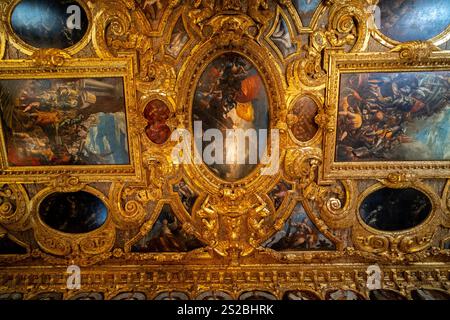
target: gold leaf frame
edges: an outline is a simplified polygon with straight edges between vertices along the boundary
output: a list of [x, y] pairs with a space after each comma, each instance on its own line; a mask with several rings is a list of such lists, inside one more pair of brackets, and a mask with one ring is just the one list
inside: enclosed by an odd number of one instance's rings
[[[30, 45], [26, 43], [16, 35], [12, 28], [11, 17], [13, 12], [15, 8], [22, 0], [7, 0], [7, 6], [5, 9], [5, 13], [7, 18], [6, 29], [9, 36], [9, 42], [17, 49], [23, 53], [27, 55], [31, 55], [35, 52], [43, 49], [41, 48], [37, 48]], [[62, 49], [70, 55], [74, 55], [81, 51], [88, 45], [91, 40], [91, 31], [93, 27], [93, 19], [92, 14], [90, 8], [87, 3], [83, 0], [74, 0], [80, 5], [86, 14], [88, 21], [88, 26], [85, 34], [81, 40], [72, 46], [65, 49]]]
[[[96, 189], [87, 185], [75, 182], [61, 185], [52, 184], [37, 193], [31, 200], [31, 207], [30, 211], [31, 219], [31, 225], [37, 243], [42, 250], [48, 253], [58, 256], [65, 256], [76, 255], [80, 252], [86, 255], [98, 255], [110, 251], [114, 245], [116, 232], [115, 231], [115, 226], [112, 220], [110, 201], [105, 195]], [[41, 204], [47, 197], [56, 192], [61, 192], [65, 193], [74, 192], [79, 192], [81, 191], [89, 193], [100, 199], [107, 209], [107, 218], [104, 224], [97, 229], [90, 232], [78, 234], [70, 234], [59, 231], [50, 227], [43, 222], [40, 216], [39, 211]]]
[[[201, 46], [191, 54], [191, 58], [184, 64], [182, 69], [179, 74], [180, 82], [179, 95], [180, 99], [177, 104], [179, 108], [178, 112], [186, 112], [189, 125], [188, 129], [193, 137], [192, 112], [194, 94], [200, 77], [208, 65], [217, 58], [226, 53], [235, 53], [242, 56], [250, 62], [256, 68], [264, 83], [264, 87], [267, 94], [268, 100], [269, 123], [268, 128], [267, 147], [270, 154], [270, 148], [272, 139], [270, 133], [280, 116], [280, 112], [286, 108], [284, 102], [283, 95], [284, 91], [280, 71], [276, 66], [264, 65], [264, 61], [271, 58], [271, 54], [265, 50], [261, 50], [257, 43], [250, 40], [246, 43], [245, 47], [236, 47], [232, 46], [224, 48], [218, 47], [212, 39]], [[184, 165], [183, 168], [187, 178], [195, 182], [196, 187], [216, 194], [220, 193], [220, 189], [227, 185], [231, 187], [238, 186], [251, 192], [264, 191], [269, 183], [273, 182], [273, 177], [269, 176], [262, 176], [259, 171], [267, 165], [260, 164], [247, 176], [235, 182], [228, 182], [216, 176], [203, 163], [200, 165]], [[193, 141], [191, 142], [192, 153], [196, 152], [200, 152]], [[280, 144], [280, 156], [284, 147]], [[194, 153], [190, 157], [194, 159]]]
[[[373, 252], [382, 253], [391, 250], [397, 250], [401, 253], [412, 253], [420, 251], [430, 246], [435, 233], [441, 223], [441, 218], [443, 214], [441, 206], [441, 200], [428, 185], [418, 180], [410, 181], [398, 184], [393, 184], [382, 181], [374, 184], [359, 194], [355, 210], [357, 223], [353, 225], [353, 238], [356, 248]], [[430, 200], [431, 205], [431, 209], [426, 219], [418, 225], [408, 229], [397, 231], [382, 231], [374, 228], [366, 224], [363, 220], [360, 213], [360, 207], [368, 195], [386, 187], [398, 189], [412, 188], [421, 192]]]
[[328, 70], [329, 76], [326, 104], [326, 113], [329, 115], [326, 132], [324, 136], [324, 160], [323, 169], [321, 173], [324, 180], [352, 177], [352, 179], [385, 178], [399, 171], [406, 171], [420, 178], [437, 178], [450, 177], [450, 161], [389, 161], [339, 162], [335, 161], [336, 147], [336, 141], [341, 74], [346, 73], [395, 72], [420, 71], [450, 71], [450, 59], [446, 51], [432, 53], [426, 58], [415, 61], [401, 58], [402, 53], [360, 53], [354, 54], [330, 53]]
[[[449, 250], [442, 249], [442, 241], [447, 239], [450, 226], [450, 181], [445, 170], [436, 169], [436, 179], [428, 179], [424, 171], [401, 165], [396, 170], [374, 169], [369, 176], [358, 177], [353, 171], [325, 180], [321, 176], [329, 150], [323, 146], [327, 131], [334, 128], [333, 105], [324, 102], [331, 88], [326, 84], [334, 75], [333, 70], [326, 72], [329, 57], [324, 52], [335, 52], [346, 61], [354, 60], [357, 68], [374, 62], [376, 70], [385, 68], [386, 58], [392, 69], [419, 68], [430, 61], [448, 59], [449, 52], [429, 53], [440, 50], [426, 42], [399, 45], [390, 53], [354, 54], [370, 50], [385, 51], [367, 25], [370, 14], [365, 10], [370, 0], [323, 0], [313, 15], [309, 28], [303, 26], [291, 1], [282, 0], [270, 1], [270, 7], [282, 12], [293, 32], [290, 36], [301, 44], [296, 53], [283, 60], [267, 39], [276, 20], [275, 12], [264, 18], [266, 11], [253, 0], [235, 1], [241, 10], [222, 10], [223, 1], [171, 1], [157, 21], [149, 20], [137, 2], [128, 0], [81, 1], [89, 4], [90, 20], [89, 43], [64, 50], [18, 50], [6, 18], [0, 23], [0, 69], [15, 63], [17, 68], [30, 72], [65, 73], [75, 64], [87, 68], [126, 58], [125, 52], [133, 57], [126, 72], [131, 80], [127, 113], [129, 139], [135, 141], [133, 174], [125, 175], [115, 169], [106, 172], [83, 172], [74, 167], [27, 176], [26, 170], [19, 175], [1, 174], [0, 178], [20, 205], [0, 213], [0, 222], [10, 236], [27, 243], [29, 251], [24, 255], [0, 255], [0, 292], [20, 292], [27, 300], [44, 291], [62, 293], [65, 300], [84, 292], [101, 292], [107, 300], [122, 292], [144, 292], [148, 299], [171, 292], [184, 292], [191, 300], [208, 290], [227, 292], [234, 300], [250, 290], [265, 290], [279, 299], [289, 290], [308, 290], [323, 299], [328, 291], [338, 289], [353, 290], [368, 298], [366, 267], [377, 262], [383, 269], [383, 288], [394, 290], [408, 297], [411, 289], [424, 285], [449, 291]], [[265, 82], [266, 91], [273, 90], [270, 106], [271, 128], [280, 129], [280, 170], [274, 177], [259, 177], [255, 174], [234, 183], [222, 182], [202, 164], [202, 169], [174, 164], [171, 160], [172, 140], [157, 146], [146, 137], [143, 110], [152, 99], [160, 99], [170, 108], [169, 127], [192, 130], [192, 96], [202, 69], [216, 56], [226, 52], [237, 52], [252, 62]], [[433, 211], [428, 220], [413, 229], [395, 234], [367, 230], [358, 219], [358, 206], [367, 188], [379, 188], [383, 186], [403, 188], [408, 186], [422, 188], [433, 201]], [[38, 205], [49, 190], [67, 192], [84, 190], [100, 196], [109, 209], [108, 226], [86, 235], [104, 243], [96, 248], [82, 240], [85, 235], [68, 235], [55, 232], [42, 224], [37, 216]], [[130, 247], [154, 226], [164, 204], [169, 204], [186, 229], [205, 243], [206, 247], [191, 252], [133, 253]], [[335, 251], [276, 251], [261, 247], [263, 243], [283, 227], [297, 203], [301, 203], [310, 219], [337, 247]], [[319, 127], [316, 137], [304, 143], [294, 139], [285, 117], [302, 96], [309, 96], [318, 103], [319, 113], [315, 120]], [[174, 25], [182, 17], [189, 40], [175, 60], [160, 49], [169, 43]], [[191, 213], [186, 210], [172, 186], [183, 179], [198, 196]], [[74, 263], [82, 266], [83, 290], [66, 290], [65, 267]], [[283, 180], [292, 185], [292, 189], [277, 211], [267, 196], [276, 184]], [[212, 202], [220, 204], [209, 217], [201, 209]], [[252, 207], [262, 203], [268, 216], [263, 219]], [[233, 202], [236, 195], [243, 211], [236, 215]], [[241, 226], [241, 238], [235, 241], [233, 225]], [[206, 20], [196, 22], [193, 12], [205, 14]], [[11, 61], [11, 53], [29, 60]], [[118, 41], [118, 48], [113, 48], [112, 41]], [[0, 9], [12, 8], [0, 3]], [[267, 82], [276, 84], [268, 89]]]
[[86, 165], [76, 166], [72, 165], [64, 166], [36, 166], [30, 167], [12, 166], [8, 165], [6, 143], [3, 128], [0, 122], [0, 130], [1, 145], [0, 156], [2, 181], [7, 182], [21, 183], [46, 182], [59, 175], [64, 174], [75, 175], [86, 181], [142, 181], [142, 175], [140, 145], [140, 128], [136, 128], [132, 120], [138, 117], [136, 108], [133, 66], [133, 58], [131, 56], [122, 58], [113, 58], [100, 60], [96, 59], [74, 59], [62, 60], [63, 66], [51, 68], [36, 66], [36, 61], [30, 60], [4, 60], [0, 66], [0, 78], [4, 80], [43, 79], [82, 78], [118, 77], [123, 79], [126, 118], [130, 165]]

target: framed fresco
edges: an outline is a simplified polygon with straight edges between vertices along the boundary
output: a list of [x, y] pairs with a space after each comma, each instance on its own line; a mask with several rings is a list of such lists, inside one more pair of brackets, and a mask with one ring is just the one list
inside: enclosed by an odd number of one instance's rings
[[66, 50], [70, 54], [75, 54], [84, 48], [90, 42], [90, 32], [92, 28], [92, 17], [88, 5], [83, 0], [13, 0], [9, 2], [6, 12], [8, 21], [6, 25], [10, 35], [10, 41], [15, 47], [26, 54], [30, 54], [39, 49], [54, 48]]
[[329, 119], [324, 143], [325, 147], [323, 174], [324, 179], [341, 177], [364, 178], [371, 177], [380, 178], [387, 177], [391, 174], [406, 170], [420, 177], [441, 177], [450, 175], [450, 146], [449, 142], [450, 106], [449, 94], [450, 72], [450, 59], [442, 53], [436, 53], [425, 59], [412, 63], [407, 60], [401, 60], [396, 52], [383, 54], [360, 54], [346, 55], [345, 62], [341, 54], [330, 55], [329, 75], [329, 91], [327, 97], [327, 112]]
[[29, 62], [6, 62], [0, 67], [1, 139], [1, 167], [3, 178], [35, 180], [46, 179], [52, 174], [67, 174], [94, 175], [100, 179], [104, 178], [113, 179], [119, 172], [132, 180], [140, 176], [136, 165], [138, 154], [133, 153], [136, 149], [136, 143], [130, 139], [129, 120], [135, 114], [135, 105], [133, 89], [132, 59], [121, 58], [101, 61], [77, 60], [68, 62], [58, 69], [57, 75], [50, 69], [36, 68]]
[[391, 47], [403, 42], [418, 41], [430, 41], [437, 45], [441, 45], [450, 39], [450, 27], [449, 23], [450, 17], [450, 3], [446, 0], [379, 0], [375, 10], [376, 27], [374, 31], [375, 38], [385, 45]]

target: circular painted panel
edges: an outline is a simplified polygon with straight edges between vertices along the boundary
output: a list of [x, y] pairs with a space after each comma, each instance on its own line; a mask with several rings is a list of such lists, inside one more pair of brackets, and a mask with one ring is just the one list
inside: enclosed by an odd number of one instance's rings
[[218, 57], [208, 65], [201, 76], [195, 92], [193, 107], [193, 119], [197, 150], [201, 151], [202, 158], [204, 162], [214, 174], [224, 180], [232, 182], [243, 178], [249, 175], [259, 163], [266, 148], [269, 119], [269, 99], [262, 78], [254, 65], [241, 55], [234, 53], [227, 53]]
[[90, 193], [81, 191], [70, 193], [55, 193], [50, 195], [43, 200], [39, 207], [39, 213], [42, 221], [50, 227], [61, 232], [73, 234], [84, 233], [91, 232], [99, 228], [106, 222], [108, 211], [104, 203], [98, 198]]
[[413, 228], [424, 222], [431, 212], [432, 206], [430, 199], [425, 194], [418, 190], [413, 188], [401, 189], [384, 188], [376, 191], [367, 196], [362, 203], [360, 209], [360, 214], [364, 222], [372, 228], [383, 231], [400, 231]]
[[52, 48], [65, 49], [75, 45], [83, 38], [88, 30], [89, 21], [86, 13], [84, 9], [78, 2], [74, 1], [61, 0], [57, 1], [53, 0], [21, 0], [15, 7], [12, 12], [11, 19], [11, 25], [12, 29], [19, 38], [27, 44], [37, 48]]
[[315, 122], [315, 118], [318, 111], [318, 107], [315, 101], [309, 97], [301, 97], [295, 104], [291, 111], [287, 116], [288, 122], [289, 127], [296, 139], [300, 141], [305, 142], [310, 140], [314, 137], [318, 130], [318, 126]]
[[378, 4], [379, 9], [379, 18], [377, 22], [381, 32], [390, 38], [400, 42], [404, 42], [418, 40], [427, 40], [432, 38], [443, 32], [449, 26], [450, 16], [450, 2], [446, 0], [380, 0]]

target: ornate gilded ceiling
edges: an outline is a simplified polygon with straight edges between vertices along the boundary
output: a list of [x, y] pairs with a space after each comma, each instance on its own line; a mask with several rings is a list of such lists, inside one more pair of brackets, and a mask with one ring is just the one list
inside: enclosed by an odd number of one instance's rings
[[[0, 2], [0, 106], [2, 118], [0, 136], [0, 299], [364, 299], [440, 299], [449, 297], [450, 225], [450, 180], [449, 113], [450, 57], [448, 49], [450, 8], [446, 1], [427, 1], [347, 0], [201, 0], [191, 1], [169, 0], [63, 1], [9, 0]], [[81, 287], [68, 288], [69, 266], [81, 269]], [[377, 287], [371, 287], [372, 269], [379, 274]], [[234, 132], [247, 133], [243, 138]]]

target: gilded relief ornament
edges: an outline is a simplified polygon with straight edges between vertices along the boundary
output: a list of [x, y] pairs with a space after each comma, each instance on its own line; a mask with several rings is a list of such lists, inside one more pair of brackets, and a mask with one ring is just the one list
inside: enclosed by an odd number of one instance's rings
[[415, 61], [419, 61], [426, 58], [430, 57], [431, 53], [435, 51], [441, 50], [431, 42], [412, 41], [414, 42], [409, 42], [403, 43], [391, 49], [391, 52], [399, 52], [400, 58], [406, 60]]
[[[445, 246], [450, 223], [449, 161], [357, 162], [340, 163], [335, 153], [340, 142], [359, 129], [357, 110], [340, 110], [341, 75], [369, 71], [375, 73], [449, 71], [448, 52], [437, 47], [450, 35], [448, 30], [429, 41], [393, 42], [369, 26], [373, 16], [369, 9], [376, 2], [363, 0], [324, 0], [311, 15], [311, 26], [303, 25], [293, 3], [285, 0], [143, 1], [124, 0], [80, 1], [89, 23], [86, 35], [74, 46], [64, 49], [30, 47], [18, 39], [11, 26], [11, 12], [18, 1], [9, 0], [0, 5], [4, 18], [0, 23], [0, 74], [4, 79], [25, 82], [30, 79], [108, 78], [112, 76], [123, 80], [126, 114], [122, 122], [110, 120], [107, 127], [128, 137], [126, 149], [130, 162], [122, 165], [86, 165], [12, 166], [8, 157], [14, 144], [6, 144], [10, 119], [28, 119], [26, 133], [50, 131], [58, 132], [69, 123], [47, 123], [45, 106], [27, 103], [17, 105], [10, 118], [2, 107], [0, 158], [0, 241], [5, 235], [24, 248], [25, 254], [0, 254], [0, 294], [16, 291], [29, 300], [46, 288], [68, 299], [78, 297], [67, 291], [60, 269], [48, 267], [72, 264], [89, 267], [83, 282], [83, 291], [100, 293], [94, 296], [109, 299], [124, 293], [142, 291], [147, 298], [250, 297], [263, 295], [280, 299], [303, 290], [321, 298], [343, 295], [368, 298], [370, 293], [366, 286], [368, 264], [379, 263], [385, 275], [383, 286], [410, 296], [413, 288], [429, 285], [448, 291], [449, 251]], [[171, 153], [177, 142], [170, 139], [172, 133], [181, 128], [193, 136], [194, 103], [211, 107], [224, 94], [223, 79], [230, 80], [233, 90], [225, 104], [244, 120], [267, 114], [267, 149], [279, 165], [272, 176], [261, 174], [268, 164], [258, 163], [246, 176], [232, 181], [221, 177], [205, 163], [177, 163]], [[366, 216], [363, 205], [385, 189], [400, 191], [412, 189], [429, 201], [430, 209], [425, 219], [410, 228], [399, 230], [384, 230]], [[88, 194], [102, 203], [107, 212], [99, 225], [83, 233], [68, 233], [64, 226], [52, 226], [42, 210], [55, 196], [68, 197], [78, 193]], [[269, 40], [281, 16], [286, 25], [292, 52], [283, 57]], [[290, 132], [305, 116], [317, 132], [311, 131], [305, 139], [297, 139]], [[297, 244], [278, 251], [266, 246], [268, 241], [278, 242], [286, 227], [286, 238], [297, 239]], [[96, 156], [109, 157], [107, 137], [98, 137], [93, 130], [85, 140], [107, 151]], [[308, 114], [300, 108], [293, 113], [293, 105], [305, 97], [315, 101], [317, 108]], [[182, 202], [174, 186], [182, 180], [195, 197]], [[211, 90], [198, 89], [204, 73], [218, 83]], [[361, 106], [367, 96], [352, 92], [347, 102]], [[277, 189], [277, 197], [271, 197], [271, 191], [283, 181], [292, 186], [292, 190]], [[30, 289], [24, 277], [36, 277], [43, 286]], [[95, 98], [86, 92], [85, 101], [100, 100], [106, 87], [103, 83]], [[354, 117], [343, 132], [339, 126], [344, 113]], [[303, 207], [304, 221], [294, 220], [295, 206]], [[259, 94], [265, 90], [266, 110], [258, 109]], [[173, 41], [182, 48], [171, 56], [166, 47]], [[361, 115], [361, 119], [387, 117], [377, 112]], [[412, 95], [418, 109], [423, 94], [419, 90]], [[196, 147], [192, 142], [188, 158], [193, 160]], [[177, 23], [182, 24], [183, 34], [173, 32]], [[317, 240], [306, 231], [317, 228]], [[26, 135], [13, 135], [14, 139], [28, 140]], [[322, 240], [323, 247], [307, 245]], [[157, 246], [166, 241], [171, 245], [162, 249]], [[279, 154], [275, 153], [274, 142], [279, 142]], [[171, 208], [171, 216], [164, 212], [164, 206]], [[446, 77], [439, 85], [448, 88]], [[229, 121], [223, 113], [219, 121]], [[239, 74], [230, 78], [225, 72]], [[395, 136], [387, 130], [384, 137]]]
[[0, 223], [10, 230], [24, 231], [30, 227], [29, 214], [29, 200], [26, 191], [22, 185], [10, 184], [0, 184]]

